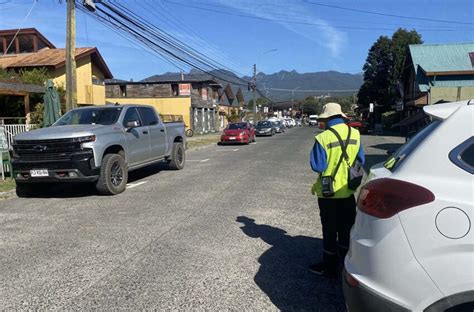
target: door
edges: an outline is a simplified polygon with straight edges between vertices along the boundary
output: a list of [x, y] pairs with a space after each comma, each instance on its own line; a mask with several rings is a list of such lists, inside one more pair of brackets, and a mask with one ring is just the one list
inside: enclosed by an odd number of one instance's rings
[[123, 124], [124, 127], [127, 128], [127, 122], [137, 122], [139, 126], [127, 130], [125, 133], [128, 150], [128, 161], [130, 166], [132, 166], [143, 163], [149, 160], [151, 155], [150, 148], [150, 137], [148, 127], [144, 125], [136, 108], [134, 107], [129, 107], [126, 112], [124, 117]]
[[165, 127], [163, 123], [159, 121], [159, 120], [154, 109], [150, 107], [138, 107], [138, 110], [143, 121], [143, 122], [148, 128], [150, 139], [151, 159], [155, 159], [164, 157], [166, 153], [167, 149], [167, 140]]

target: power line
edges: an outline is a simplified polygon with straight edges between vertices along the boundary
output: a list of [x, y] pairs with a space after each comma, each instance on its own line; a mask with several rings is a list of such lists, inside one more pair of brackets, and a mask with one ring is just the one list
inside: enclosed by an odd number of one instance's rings
[[26, 21], [29, 17], [37, 2], [37, 0], [33, 0], [33, 3], [27, 14], [24, 18], [20, 24], [20, 29], [19, 27], [17, 31], [15, 34], [10, 43], [5, 50], [3, 55], [5, 56], [21, 30], [21, 28]]
[[[218, 13], [246, 18], [268, 21], [285, 23], [323, 27], [329, 27], [340, 29], [358, 30], [379, 31], [393, 31], [393, 28], [381, 28], [369, 27], [349, 26], [335, 25], [331, 25], [320, 23], [316, 23], [300, 21], [289, 20], [270, 18], [263, 17], [230, 12], [214, 9], [209, 8], [205, 8], [188, 4], [184, 4], [165, 0], [165, 2], [179, 6], [205, 11], [213, 12]], [[432, 32], [452, 32], [461, 31], [461, 29], [420, 29], [417, 31]]]
[[306, 3], [318, 6], [332, 8], [342, 10], [357, 12], [361, 13], [381, 16], [401, 18], [404, 19], [418, 20], [434, 22], [443, 23], [457, 24], [464, 25], [474, 25], [474, 23], [470, 22], [463, 22], [448, 20], [444, 20], [429, 18], [410, 16], [406, 16], [394, 14], [385, 13], [373, 11], [364, 10], [345, 7], [334, 5], [310, 1], [306, 0], [302, 0]]
[[[102, 23], [110, 25], [126, 35], [131, 37], [142, 45], [146, 46], [156, 53], [167, 59], [173, 60], [199, 70], [204, 73], [224, 81], [243, 86], [247, 86], [247, 81], [235, 76], [228, 76], [219, 68], [215, 64], [221, 65], [201, 54], [195, 50], [138, 15], [129, 9], [118, 3], [108, 3], [102, 2], [96, 8], [96, 13], [87, 13], [98, 17]], [[242, 80], [245, 84], [237, 82]], [[233, 70], [228, 70], [234, 75]], [[207, 69], [213, 69], [212, 73]]]

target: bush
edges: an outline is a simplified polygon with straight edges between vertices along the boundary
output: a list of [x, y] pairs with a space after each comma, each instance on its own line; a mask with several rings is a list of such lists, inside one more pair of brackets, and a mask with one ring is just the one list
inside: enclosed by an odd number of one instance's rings
[[397, 112], [393, 111], [389, 111], [382, 114], [382, 124], [384, 129], [389, 130], [393, 130], [392, 127], [394, 124], [398, 122], [398, 116]]
[[39, 128], [43, 127], [44, 109], [44, 104], [42, 103], [37, 103], [30, 114], [30, 123], [32, 124], [36, 124], [38, 128]]

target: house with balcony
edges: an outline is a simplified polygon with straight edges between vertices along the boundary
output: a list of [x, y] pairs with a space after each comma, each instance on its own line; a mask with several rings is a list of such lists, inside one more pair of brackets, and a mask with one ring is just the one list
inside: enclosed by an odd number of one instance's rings
[[[51, 78], [54, 82], [56, 86], [65, 88], [66, 66], [66, 50], [63, 48], [57, 48], [37, 30], [33, 28], [21, 29], [15, 37], [18, 29], [10, 30], [0, 30], [0, 67], [9, 70], [17, 71], [38, 68], [46, 68]], [[113, 78], [112, 74], [100, 53], [96, 47], [78, 47], [75, 56], [77, 69], [76, 78], [76, 88], [78, 105], [105, 105], [105, 89], [104, 80]]]

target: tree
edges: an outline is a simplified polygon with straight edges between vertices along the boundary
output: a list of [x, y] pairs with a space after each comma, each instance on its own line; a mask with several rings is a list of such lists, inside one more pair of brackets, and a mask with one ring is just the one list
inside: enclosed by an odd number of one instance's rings
[[361, 88], [364, 92], [359, 94], [359, 101], [364, 106], [368, 106], [370, 102], [375, 102], [382, 105], [387, 105], [390, 101], [391, 74], [392, 70], [393, 62], [391, 50], [391, 39], [385, 36], [380, 36], [370, 49], [365, 64], [363, 68], [364, 72], [364, 82]]
[[302, 107], [304, 113], [308, 115], [320, 114], [322, 105], [320, 103], [314, 96], [309, 96], [304, 99], [304, 100], [300, 102], [300, 107]]
[[403, 72], [403, 68], [407, 53], [408, 53], [408, 46], [411, 44], [422, 44], [423, 42], [420, 34], [416, 32], [416, 30], [407, 31], [407, 30], [400, 28], [392, 35], [392, 47], [391, 51], [393, 60], [393, 65], [391, 81], [392, 85], [396, 85], [401, 79]]
[[364, 82], [359, 91], [358, 96], [361, 106], [366, 107], [371, 103], [375, 103], [384, 106], [384, 111], [389, 110], [391, 105], [394, 103], [396, 96], [394, 90], [403, 73], [403, 68], [409, 45], [422, 43], [421, 35], [414, 30], [409, 31], [400, 28], [389, 38], [385, 36], [380, 36], [370, 49], [364, 67]]

